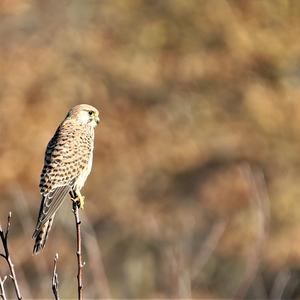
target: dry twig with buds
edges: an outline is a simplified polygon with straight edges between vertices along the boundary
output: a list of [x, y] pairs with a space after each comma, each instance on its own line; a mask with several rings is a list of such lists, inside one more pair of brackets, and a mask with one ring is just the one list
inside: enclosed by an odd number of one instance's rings
[[[0, 254], [6, 261], [8, 265], [10, 271], [10, 275], [8, 276], [12, 279], [14, 286], [14, 287], [16, 294], [18, 300], [21, 300], [22, 298], [18, 284], [14, 267], [9, 251], [8, 244], [8, 235], [11, 223], [11, 212], [9, 212], [7, 222], [6, 230], [4, 231], [0, 224], [0, 238], [2, 242], [4, 251], [5, 252]], [[4, 287], [4, 283], [6, 279], [4, 276], [4, 278], [0, 284], [1, 285], [0, 290], [1, 288], [2, 298], [4, 298], [5, 294]]]

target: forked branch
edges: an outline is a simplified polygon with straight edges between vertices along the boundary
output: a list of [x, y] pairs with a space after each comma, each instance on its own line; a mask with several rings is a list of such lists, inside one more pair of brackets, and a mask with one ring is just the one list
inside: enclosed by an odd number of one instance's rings
[[[6, 261], [9, 267], [10, 273], [9, 277], [12, 279], [17, 298], [19, 300], [23, 299], [22, 298], [19, 288], [17, 280], [13, 262], [12, 262], [8, 246], [8, 235], [11, 223], [11, 212], [9, 212], [7, 222], [6, 230], [4, 232], [0, 224], [0, 235], [1, 241], [3, 245], [4, 253], [1, 253], [0, 256], [2, 256]], [[5, 279], [5, 277], [3, 281], [2, 279], [2, 286], [3, 286]], [[3, 290], [2, 293], [3, 295]]]

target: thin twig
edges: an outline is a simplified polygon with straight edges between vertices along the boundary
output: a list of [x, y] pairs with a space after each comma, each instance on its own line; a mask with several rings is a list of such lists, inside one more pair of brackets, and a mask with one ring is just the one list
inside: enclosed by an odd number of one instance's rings
[[171, 294], [171, 298], [184, 299], [190, 299], [192, 294], [191, 285], [191, 275], [189, 269], [187, 265], [186, 256], [186, 247], [185, 240], [181, 239], [174, 244], [169, 245], [166, 249], [165, 253], [167, 261], [169, 265], [170, 271], [169, 275], [170, 281]]
[[261, 260], [261, 253], [263, 245], [267, 237], [268, 233], [269, 222], [270, 212], [269, 204], [270, 202], [266, 183], [265, 179], [264, 174], [261, 169], [252, 167], [247, 163], [242, 170], [244, 174], [246, 179], [249, 183], [251, 188], [251, 199], [253, 206], [257, 213], [257, 222], [258, 226], [257, 239], [254, 245], [252, 252], [249, 256], [247, 264], [247, 269], [244, 276], [235, 293], [234, 299], [243, 299], [258, 272]]
[[0, 296], [3, 300], [7, 300], [6, 293], [5, 294], [4, 284], [7, 278], [7, 276], [6, 276], [2, 279], [0, 276]]
[[283, 299], [283, 296], [287, 286], [292, 276], [292, 275], [291, 271], [287, 270], [282, 270], [276, 277], [274, 281], [273, 287], [272, 287], [270, 295], [270, 299]]
[[198, 255], [193, 263], [192, 274], [192, 276], [193, 280], [197, 276], [202, 272], [203, 268], [209, 260], [213, 253], [217, 247], [219, 242], [225, 231], [226, 230], [227, 222], [227, 221], [223, 219], [215, 222], [210, 232], [203, 242], [202, 245], [199, 255]]
[[9, 267], [10, 273], [9, 277], [12, 279], [14, 286], [16, 294], [18, 300], [21, 300], [22, 298], [19, 288], [17, 280], [16, 275], [14, 268], [14, 265], [11, 259], [8, 247], [8, 235], [11, 223], [11, 212], [9, 212], [7, 222], [6, 230], [5, 233], [0, 225], [0, 237], [3, 245], [4, 253], [1, 253], [0, 255], [6, 260]]
[[60, 299], [59, 295], [58, 286], [59, 281], [58, 283], [57, 265], [58, 258], [58, 254], [56, 253], [54, 260], [53, 274], [52, 277], [52, 289], [55, 299], [55, 300], [59, 300]]
[[83, 287], [82, 280], [82, 270], [84, 266], [84, 264], [82, 260], [81, 239], [81, 226], [80, 228], [81, 223], [79, 215], [79, 212], [78, 207], [79, 203], [75, 200], [75, 202], [73, 199], [73, 211], [75, 219], [76, 226], [77, 240], [77, 252], [76, 250], [77, 257], [78, 271], [77, 275], [78, 295], [78, 299], [81, 300], [83, 299], [83, 295], [82, 291]]

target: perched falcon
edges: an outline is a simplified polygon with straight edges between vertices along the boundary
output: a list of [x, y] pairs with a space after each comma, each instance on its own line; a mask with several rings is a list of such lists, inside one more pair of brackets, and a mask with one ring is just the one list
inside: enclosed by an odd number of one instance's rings
[[42, 198], [37, 222], [33, 237], [35, 241], [33, 252], [35, 254], [39, 253], [44, 247], [56, 212], [62, 204], [65, 197], [68, 193], [79, 202], [80, 208], [83, 208], [84, 202], [84, 198], [80, 192], [91, 170], [92, 165], [94, 142], [94, 129], [100, 121], [98, 110], [92, 106], [85, 104], [81, 104], [72, 108], [58, 128], [46, 148], [44, 164], [39, 185]]

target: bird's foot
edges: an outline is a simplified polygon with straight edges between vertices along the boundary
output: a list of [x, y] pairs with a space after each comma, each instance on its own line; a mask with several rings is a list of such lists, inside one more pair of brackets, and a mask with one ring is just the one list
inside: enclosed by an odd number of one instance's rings
[[84, 203], [85, 197], [80, 194], [81, 195], [76, 195], [76, 198], [71, 197], [71, 199], [75, 205], [77, 205], [78, 208], [83, 209], [84, 209]]
[[85, 197], [81, 195], [79, 195], [77, 199], [76, 198], [79, 207], [80, 209], [84, 209], [84, 203]]

